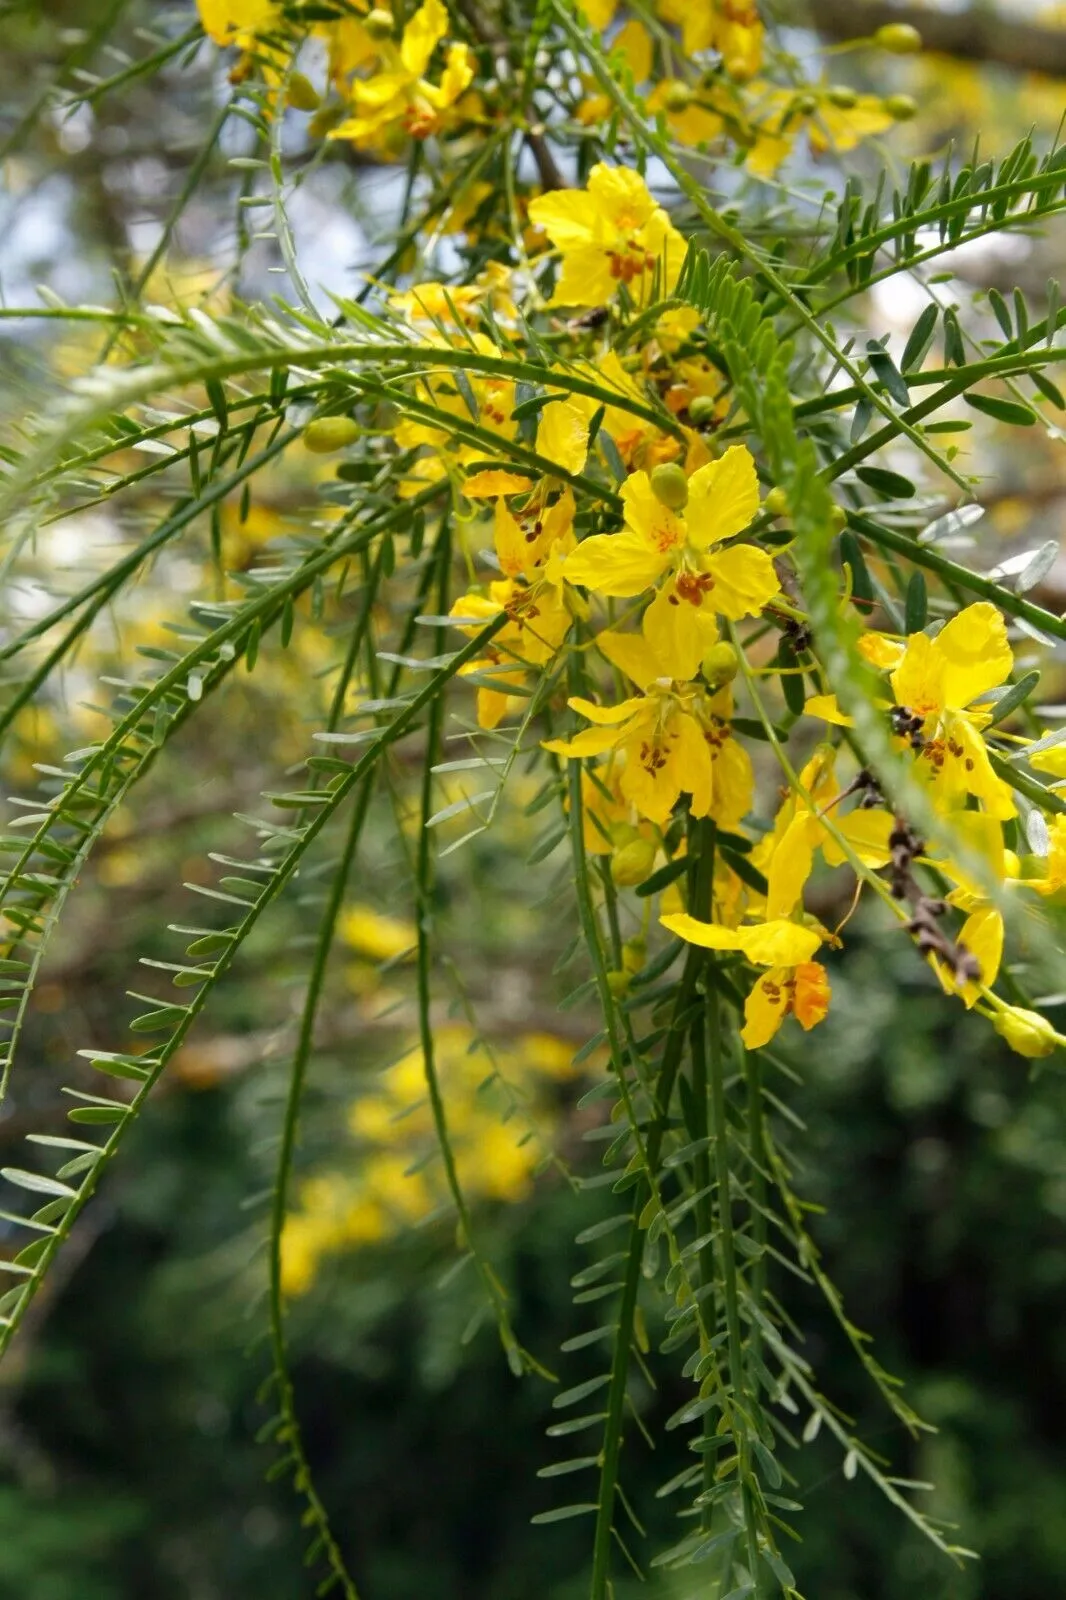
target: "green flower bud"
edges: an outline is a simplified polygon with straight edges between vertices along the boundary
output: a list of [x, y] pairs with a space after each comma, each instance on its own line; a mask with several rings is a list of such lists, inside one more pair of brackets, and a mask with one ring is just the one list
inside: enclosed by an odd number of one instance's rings
[[991, 1016], [992, 1026], [1014, 1051], [1030, 1059], [1042, 1058], [1052, 1054], [1059, 1045], [1066, 1042], [1042, 1015], [1031, 1010], [1005, 1004]]
[[344, 449], [358, 439], [363, 431], [355, 421], [342, 415], [312, 419], [303, 431], [303, 442], [306, 448], [315, 453], [327, 454]]
[[621, 970], [612, 970], [607, 973], [607, 985], [613, 997], [619, 1000], [623, 999], [627, 994], [630, 982], [629, 975]]
[[617, 849], [611, 859], [611, 876], [617, 887], [631, 887], [643, 882], [650, 874], [654, 865], [656, 846], [654, 842], [638, 836]]
[[850, 109], [854, 107], [858, 99], [857, 91], [846, 85], [833, 85], [828, 89], [826, 97], [831, 105], [840, 109]]
[[395, 27], [395, 20], [392, 12], [383, 7], [374, 7], [365, 18], [364, 26], [368, 34], [375, 40], [385, 40], [392, 37]]
[[847, 519], [845, 511], [839, 506], [834, 503], [830, 510], [829, 517], [830, 529], [835, 532], [841, 532], [846, 525]]
[[310, 79], [303, 73], [294, 71], [288, 81], [286, 93], [287, 104], [295, 110], [306, 112], [316, 111], [321, 103], [321, 97]]
[[697, 395], [690, 402], [688, 408], [689, 417], [695, 426], [701, 426], [712, 423], [716, 419], [718, 404], [714, 397], [707, 395]]
[[647, 950], [646, 943], [643, 937], [635, 936], [623, 944], [622, 951], [623, 971], [632, 976], [641, 970], [645, 963]]
[[913, 54], [921, 51], [923, 44], [921, 35], [917, 28], [909, 24], [901, 23], [881, 25], [874, 34], [874, 44], [887, 51], [896, 54]]
[[739, 669], [739, 658], [733, 645], [726, 641], [719, 641], [708, 650], [702, 659], [702, 672], [709, 686], [719, 687], [732, 681], [736, 676]]
[[818, 107], [817, 97], [810, 93], [804, 93], [797, 96], [794, 102], [795, 110], [802, 115], [811, 115], [817, 111]]
[[917, 103], [912, 96], [905, 94], [894, 94], [885, 98], [883, 102], [884, 108], [893, 119], [901, 122], [913, 119], [917, 114], [919, 108]]
[[662, 463], [654, 468], [649, 476], [652, 490], [658, 500], [669, 509], [679, 512], [686, 506], [688, 498], [688, 482], [682, 467], [676, 463]]
[[667, 112], [681, 112], [687, 109], [692, 103], [695, 97], [694, 92], [685, 84], [681, 82], [673, 82], [667, 90], [663, 99], [663, 103]]
[[789, 508], [787, 497], [783, 489], [775, 486], [768, 492], [763, 503], [764, 510], [775, 518], [783, 516], [788, 514]]

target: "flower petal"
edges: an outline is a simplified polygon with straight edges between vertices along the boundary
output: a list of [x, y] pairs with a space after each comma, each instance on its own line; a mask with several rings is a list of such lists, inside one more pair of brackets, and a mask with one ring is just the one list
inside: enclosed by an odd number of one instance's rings
[[771, 556], [767, 552], [752, 545], [739, 544], [727, 550], [717, 552], [705, 558], [703, 564], [704, 570], [714, 578], [714, 585], [708, 596], [714, 609], [732, 620], [758, 614], [778, 592], [780, 587]]
[[687, 509], [689, 540], [696, 548], [703, 549], [742, 532], [757, 514], [759, 506], [759, 487], [753, 457], [745, 446], [734, 445], [718, 460], [698, 469], [689, 480], [689, 501]]
[[669, 560], [650, 547], [639, 534], [627, 529], [615, 534], [594, 535], [584, 540], [567, 558], [563, 573], [569, 582], [582, 585], [605, 596], [632, 597], [655, 583]]

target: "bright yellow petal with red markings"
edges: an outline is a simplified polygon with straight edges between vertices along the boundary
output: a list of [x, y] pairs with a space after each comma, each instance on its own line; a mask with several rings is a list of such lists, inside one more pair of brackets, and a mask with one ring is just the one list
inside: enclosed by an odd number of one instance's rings
[[528, 558], [528, 545], [522, 529], [501, 498], [496, 504], [494, 524], [494, 542], [501, 569], [508, 578], [515, 579], [524, 572]]
[[758, 614], [766, 604], [778, 594], [780, 586], [770, 554], [752, 545], [738, 544], [726, 550], [718, 551], [703, 558], [702, 565], [704, 572], [714, 579], [707, 599], [709, 606], [732, 620]]
[[770, 1042], [779, 1029], [787, 1013], [790, 997], [788, 982], [790, 975], [787, 968], [775, 967], [760, 976], [746, 998], [744, 1012], [745, 1021], [740, 1038], [747, 1049], [758, 1049]]
[[718, 631], [712, 608], [695, 605], [678, 595], [676, 582], [668, 580], [649, 605], [643, 616], [643, 634], [657, 662], [660, 675], [683, 680], [694, 677], [706, 652], [717, 641]]
[[917, 632], [909, 637], [902, 657], [891, 675], [891, 683], [895, 704], [907, 708], [922, 717], [939, 713], [945, 706], [944, 659], [927, 634]]
[[960, 709], [969, 705], [981, 695], [1005, 682], [1013, 667], [1013, 654], [1007, 639], [1006, 625], [1000, 612], [991, 603], [979, 602], [965, 608], [949, 621], [933, 641], [933, 647], [941, 661], [941, 678], [946, 708]]
[[672, 768], [682, 792], [689, 792], [691, 814], [698, 818], [711, 814], [714, 809], [716, 784], [715, 765], [701, 729], [692, 717], [679, 712], [671, 721], [670, 731], [674, 738]]
[[631, 530], [623, 530], [616, 534], [594, 535], [586, 539], [566, 558], [563, 574], [569, 582], [581, 585], [604, 596], [631, 597], [654, 585], [669, 562], [669, 552], [664, 556], [654, 549], [637, 533]]
[[588, 448], [588, 420], [582, 409], [567, 401], [554, 401], [545, 406], [541, 411], [536, 440], [536, 450], [538, 454], [569, 473], [580, 473], [584, 467]]
[[754, 791], [754, 777], [752, 765], [747, 750], [736, 738], [730, 736], [710, 752], [714, 791], [710, 813], [719, 825], [727, 829], [735, 829], [750, 809]]
[[687, 538], [686, 523], [659, 500], [652, 489], [649, 475], [642, 470], [630, 475], [623, 484], [621, 492], [625, 508], [625, 519], [628, 529], [641, 539], [647, 549], [656, 553], [661, 559], [660, 571], [664, 569], [673, 553], [683, 549]]
[[689, 542], [697, 548], [704, 549], [742, 532], [752, 521], [759, 509], [759, 487], [753, 458], [745, 446], [734, 445], [718, 460], [698, 469], [689, 480], [689, 498], [686, 514]]
[[601, 217], [612, 226], [628, 234], [646, 225], [651, 219], [657, 208], [644, 180], [632, 167], [613, 167], [601, 162], [592, 167], [587, 183], [587, 191]]
[[621, 633], [613, 630], [605, 630], [598, 635], [596, 641], [597, 647], [608, 660], [642, 689], [646, 687], [663, 673], [660, 664], [647, 640], [642, 635]]

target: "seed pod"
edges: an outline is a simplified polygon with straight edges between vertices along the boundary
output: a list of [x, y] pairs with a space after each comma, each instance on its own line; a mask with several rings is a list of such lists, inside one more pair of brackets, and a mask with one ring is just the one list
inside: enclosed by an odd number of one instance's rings
[[313, 419], [304, 429], [303, 442], [306, 448], [315, 453], [327, 454], [344, 449], [360, 437], [362, 430], [358, 424], [348, 417], [332, 416]]
[[655, 842], [639, 837], [625, 844], [613, 854], [611, 865], [611, 876], [617, 887], [631, 887], [643, 882], [650, 874], [653, 868], [656, 852]]
[[874, 44], [893, 54], [913, 54], [921, 51], [923, 44], [921, 35], [917, 28], [909, 24], [902, 23], [884, 24], [877, 29], [874, 35]]
[[679, 511], [686, 506], [688, 498], [688, 482], [682, 467], [675, 462], [657, 465], [650, 474], [650, 482], [652, 490], [658, 500], [670, 510]]

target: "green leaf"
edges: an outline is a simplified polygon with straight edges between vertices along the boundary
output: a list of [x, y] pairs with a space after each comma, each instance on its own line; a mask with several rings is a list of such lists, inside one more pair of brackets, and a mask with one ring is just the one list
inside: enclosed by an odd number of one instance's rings
[[1037, 414], [1029, 407], [1019, 402], [985, 394], [971, 394], [963, 397], [968, 405], [995, 420], [1015, 426], [1031, 426], [1038, 421]]
[[925, 628], [928, 617], [928, 597], [926, 580], [924, 574], [920, 569], [916, 569], [912, 574], [907, 586], [905, 605], [905, 631], [908, 635], [920, 632]]
[[931, 303], [921, 313], [906, 343], [901, 360], [903, 373], [919, 369], [935, 338], [939, 309], [935, 303]]
[[902, 375], [892, 359], [878, 342], [872, 340], [867, 342], [867, 352], [870, 368], [892, 398], [902, 407], [909, 408], [911, 401], [908, 387]]
[[31, 1192], [70, 1199], [76, 1198], [77, 1191], [53, 1178], [46, 1175], [12, 1167], [0, 1168], [0, 1175], [15, 1185]]
[[856, 469], [856, 476], [866, 485], [885, 497], [893, 499], [903, 499], [912, 498], [916, 492], [914, 483], [903, 475], [886, 469], [874, 466], [861, 466]]

